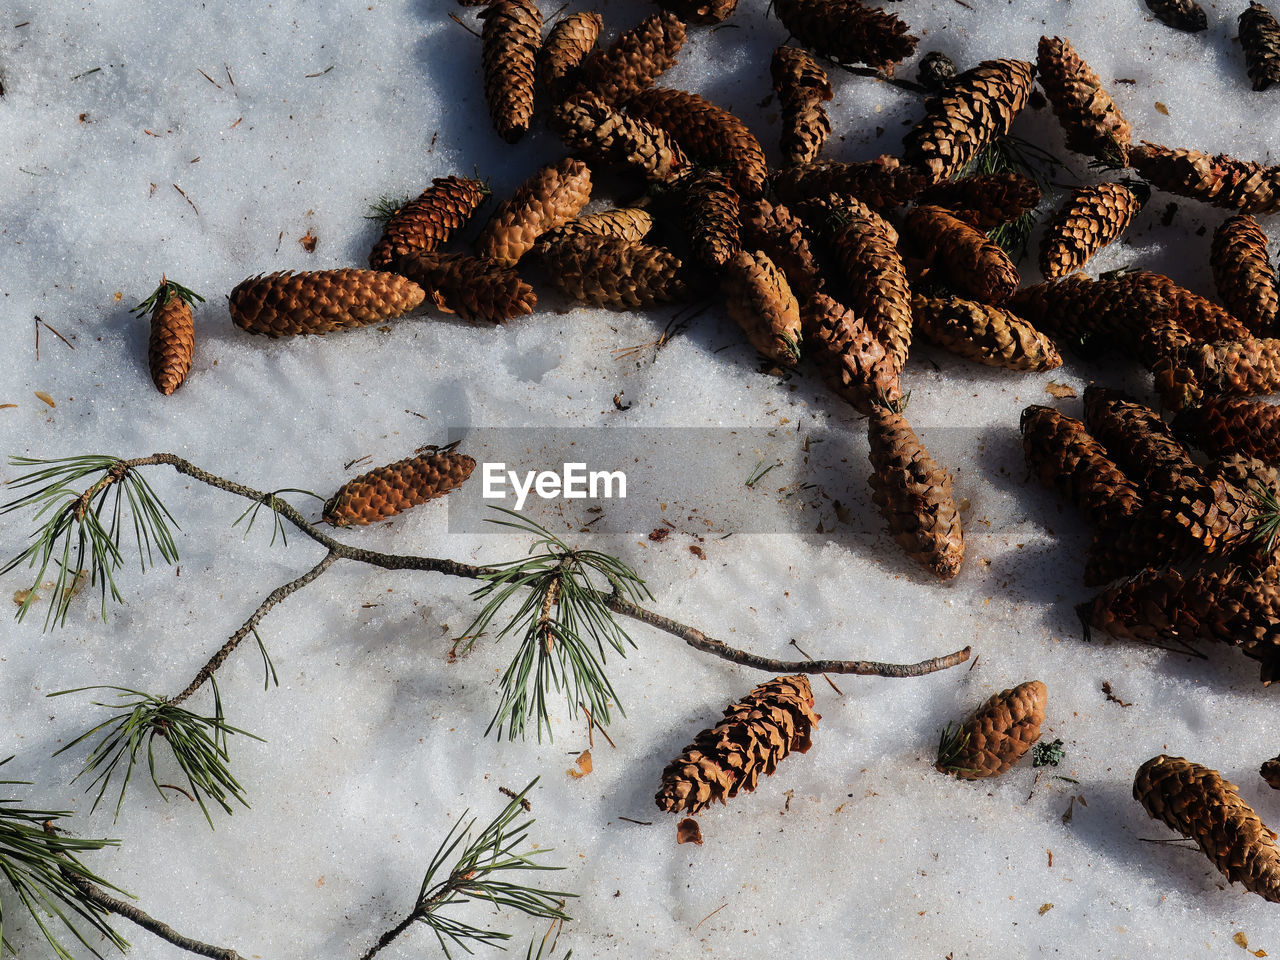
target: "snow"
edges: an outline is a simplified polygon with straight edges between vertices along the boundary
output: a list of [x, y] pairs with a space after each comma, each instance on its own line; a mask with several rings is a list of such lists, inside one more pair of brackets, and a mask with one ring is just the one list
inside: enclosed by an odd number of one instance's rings
[[[824, 440], [768, 477], [760, 502], [794, 481], [817, 483], [817, 507], [767, 533], [709, 536], [649, 502], [647, 524], [618, 535], [573, 535], [575, 543], [619, 554], [649, 582], [656, 609], [760, 655], [844, 657], [911, 662], [973, 645], [972, 663], [920, 679], [813, 678], [821, 720], [811, 752], [790, 758], [755, 792], [700, 816], [705, 845], [675, 846], [675, 821], [651, 801], [662, 766], [764, 675], [702, 655], [668, 636], [635, 624], [636, 650], [609, 665], [625, 715], [609, 728], [616, 750], [596, 736], [591, 775], [565, 775], [589, 740], [585, 722], [558, 712], [553, 743], [484, 738], [511, 646], [486, 638], [456, 663], [446, 655], [475, 613], [469, 582], [341, 564], [269, 615], [261, 628], [281, 685], [264, 692], [261, 659], [246, 643], [218, 674], [229, 722], [267, 740], [232, 739], [233, 767], [253, 807], [206, 820], [176, 792], [163, 802], [140, 771], [117, 820], [74, 782], [85, 748], [51, 755], [104, 716], [85, 694], [47, 700], [47, 692], [98, 683], [175, 694], [270, 590], [311, 567], [323, 551], [300, 534], [272, 547], [268, 528], [231, 527], [245, 504], [158, 467], [146, 475], [180, 520], [180, 565], [139, 572], [131, 558], [120, 579], [125, 601], [100, 618], [92, 601], [76, 603], [66, 627], [43, 634], [35, 615], [0, 636], [0, 754], [30, 805], [73, 811], [78, 834], [121, 838], [122, 846], [87, 856], [91, 866], [177, 930], [252, 957], [356, 957], [408, 911], [434, 849], [467, 809], [485, 821], [535, 775], [533, 839], [565, 867], [552, 884], [578, 893], [558, 950], [584, 957], [827, 955], [931, 957], [1219, 955], [1243, 931], [1251, 948], [1279, 952], [1273, 906], [1225, 881], [1197, 851], [1142, 840], [1171, 836], [1130, 798], [1133, 771], [1162, 751], [1218, 768], [1274, 824], [1280, 807], [1255, 770], [1276, 748], [1271, 703], [1251, 661], [1216, 651], [1209, 662], [1082, 636], [1072, 608], [1091, 594], [1079, 580], [1087, 534], [1077, 516], [1024, 477], [1017, 414], [1053, 381], [1081, 390], [1090, 379], [1145, 390], [1134, 372], [1078, 364], [1035, 376], [994, 372], [921, 348], [905, 373], [912, 423], [966, 500], [967, 564], [954, 583], [937, 585], [899, 554], [869, 499], [863, 422], [808, 373], [784, 383], [756, 371], [756, 358], [718, 308], [704, 312], [660, 351], [617, 359], [612, 351], [656, 339], [675, 310], [628, 314], [570, 308], [543, 285], [537, 314], [498, 328], [429, 317], [328, 337], [267, 342], [230, 325], [223, 296], [253, 273], [362, 265], [378, 228], [362, 217], [377, 197], [418, 192], [434, 177], [479, 170], [499, 198], [562, 148], [544, 129], [511, 148], [490, 131], [481, 88], [479, 42], [451, 20], [449, 2], [289, 0], [254, 7], [83, 2], [9, 3], [0, 26], [0, 163], [6, 343], [0, 386], [2, 452], [33, 457], [171, 452], [260, 490], [302, 486], [326, 496], [357, 472], [468, 428], [748, 428]], [[1274, 95], [1251, 92], [1235, 34], [1236, 5], [1208, 3], [1210, 30], [1187, 36], [1156, 23], [1137, 0], [1016, 4], [913, 0], [893, 9], [961, 66], [999, 55], [1032, 59], [1040, 34], [1067, 36], [1101, 76], [1140, 139], [1278, 161]], [[1050, 688], [1045, 738], [1065, 741], [1064, 765], [973, 784], [942, 778], [931, 766], [937, 732], [996, 691], [1036, 677]], [[663, 78], [740, 112], [776, 162], [777, 106], [769, 101], [768, 54], [785, 33], [760, 0], [744, 0], [726, 29], [693, 28], [679, 64]], [[1171, 226], [1160, 222], [1171, 197], [1157, 192], [1124, 241], [1091, 264], [1090, 272], [1142, 264], [1209, 295], [1208, 236], [1223, 214], [1179, 198]], [[834, 70], [832, 158], [857, 160], [893, 152], [921, 109], [915, 94]], [[145, 322], [127, 313], [165, 274], [199, 292], [196, 363], [184, 388], [166, 399], [148, 383]], [[528, 537], [469, 532], [438, 502], [380, 527], [341, 533], [349, 543], [484, 563], [523, 555]], [[5, 934], [25, 957], [49, 951], [6, 892]], [[1047, 108], [1025, 114], [1013, 131], [1062, 155], [1062, 138]], [[656, 8], [629, 0], [600, 3], [610, 38]], [[120, 920], [137, 960], [176, 956], [177, 950]], [[512, 933], [516, 953], [546, 929], [538, 921], [474, 914]], [[23, 549], [30, 515], [0, 517], [0, 555]], [[437, 952], [430, 931], [413, 929], [386, 951], [387, 958]], [[676, 526], [662, 543], [641, 535], [667, 518]], [[17, 571], [3, 578], [4, 598], [30, 583]], [[746, 470], [711, 478], [738, 494]], [[672, 446], [672, 471], [701, 454]], [[1092, 176], [1075, 160], [1061, 181]], [[1106, 701], [1104, 680], [1132, 707]]]

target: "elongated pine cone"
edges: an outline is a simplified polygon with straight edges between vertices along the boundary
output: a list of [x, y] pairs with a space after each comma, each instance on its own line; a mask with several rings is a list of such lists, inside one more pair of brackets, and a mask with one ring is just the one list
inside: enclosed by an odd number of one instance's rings
[[1089, 433], [1100, 442], [1128, 477], [1146, 491], [1168, 489], [1178, 477], [1195, 472], [1197, 468], [1187, 450], [1176, 437], [1173, 428], [1154, 410], [1136, 401], [1122, 391], [1091, 384], [1084, 392], [1084, 422]]
[[1254, 218], [1248, 215], [1238, 215], [1228, 219], [1214, 231], [1210, 260], [1218, 294], [1229, 311], [1235, 316], [1255, 335], [1266, 335], [1274, 331], [1280, 308], [1275, 272], [1267, 251], [1267, 236]]
[[782, 111], [781, 154], [787, 163], [807, 163], [816, 159], [831, 131], [831, 124], [823, 104], [834, 96], [826, 73], [807, 51], [786, 45], [776, 48], [771, 61], [771, 73], [774, 90], [778, 93]]
[[824, 282], [802, 225], [786, 206], [761, 199], [740, 206], [741, 236], [744, 244], [754, 249], [762, 249], [785, 275], [790, 286], [802, 304], [822, 290]]
[[1033, 64], [1021, 60], [1002, 59], [985, 61], [960, 75], [939, 94], [926, 102], [926, 116], [907, 135], [904, 141], [905, 160], [925, 170], [933, 183], [956, 176], [996, 137], [1006, 134], [1013, 120], [1026, 105], [1032, 88]]
[[162, 283], [147, 301], [137, 308], [141, 313], [150, 302], [150, 331], [148, 349], [149, 370], [154, 384], [163, 395], [169, 396], [183, 384], [193, 361], [195, 334], [191, 298], [204, 299], [163, 278]]
[[799, 303], [782, 273], [763, 251], [749, 252], [739, 249], [728, 259], [722, 281], [728, 315], [742, 328], [753, 348], [778, 365], [792, 367], [799, 361], [801, 349], [801, 321]]
[[608, 50], [595, 52], [581, 66], [579, 90], [591, 90], [605, 103], [619, 105], [653, 84], [656, 77], [676, 63], [676, 56], [686, 40], [685, 24], [676, 16], [668, 11], [647, 18], [634, 28], [621, 34]]
[[252, 277], [238, 284], [229, 296], [229, 310], [234, 323], [248, 332], [273, 337], [326, 333], [374, 324], [403, 315], [421, 304], [427, 294], [419, 284], [394, 273], [348, 268], [344, 269], [294, 273], [286, 271]]
[[893, 536], [909, 557], [942, 579], [950, 579], [958, 573], [964, 558], [964, 543], [959, 512], [953, 497], [951, 475], [933, 460], [903, 415], [880, 403], [871, 412], [868, 425], [873, 500], [886, 520]]
[[1212, 457], [1219, 457], [1231, 454], [1240, 454], [1274, 462], [1280, 461], [1280, 407], [1268, 402], [1224, 397], [1208, 397], [1198, 406], [1184, 411], [1174, 418], [1174, 429]]
[[628, 112], [642, 117], [663, 129], [675, 139], [691, 159], [706, 166], [720, 168], [730, 176], [735, 189], [744, 197], [756, 197], [763, 192], [768, 173], [763, 148], [744, 122], [729, 111], [693, 93], [669, 88], [650, 88], [632, 97], [626, 105]]
[[1202, 7], [1194, 0], [1145, 0], [1147, 6], [1161, 22], [1173, 28], [1189, 32], [1197, 32], [1207, 29], [1207, 16]]
[[1077, 272], [1099, 251], [1117, 239], [1129, 225], [1142, 205], [1142, 199], [1127, 185], [1120, 183], [1100, 183], [1076, 189], [1058, 210], [1048, 225], [1041, 241], [1040, 266], [1045, 277], [1051, 279]]
[[641, 241], [653, 229], [654, 219], [646, 210], [638, 207], [605, 209], [595, 213], [581, 215], [543, 234], [539, 239], [539, 245], [545, 245], [571, 236], [586, 235], [612, 237], [631, 242]]
[[1206, 395], [1256, 396], [1280, 392], [1280, 338], [1249, 338], [1205, 343], [1193, 343], [1179, 349], [1153, 368], [1156, 387], [1166, 408], [1178, 411], [1202, 402]]
[[993, 695], [956, 730], [948, 729], [941, 738], [936, 770], [967, 780], [976, 780], [1000, 775], [1017, 763], [1039, 738], [1047, 704], [1047, 687], [1039, 680], [1027, 682]]
[[1038, 47], [1038, 80], [1066, 134], [1067, 146], [1073, 150], [1095, 158], [1125, 165], [1132, 130], [1104, 88], [1099, 77], [1077, 53], [1068, 39], [1041, 37]]
[[663, 248], [602, 236], [577, 235], [546, 245], [542, 250], [542, 258], [549, 278], [556, 287], [577, 302], [624, 310], [657, 303], [683, 300], [689, 294], [680, 259]]
[[1030, 371], [1044, 371], [1060, 367], [1063, 361], [1052, 341], [1025, 321], [1005, 309], [956, 297], [933, 298], [916, 295], [912, 300], [912, 315], [916, 331], [952, 353], [981, 364], [1008, 369]]
[[567, 158], [543, 167], [517, 188], [513, 195], [496, 209], [476, 242], [475, 248], [478, 256], [499, 261], [507, 265], [514, 265], [533, 247], [541, 234], [576, 217], [589, 201], [592, 187], [590, 169], [578, 159]]
[[802, 302], [801, 315], [806, 357], [812, 359], [829, 388], [853, 405], [860, 412], [870, 415], [874, 408], [884, 403], [897, 404], [903, 396], [898, 368], [887, 352], [884, 343], [874, 335], [863, 320], [851, 310], [825, 294], [818, 293]]
[[661, 786], [654, 800], [663, 811], [695, 814], [717, 801], [723, 803], [741, 793], [754, 791], [762, 775], [773, 775], [779, 762], [792, 752], [807, 752], [820, 716], [813, 711], [814, 700], [808, 679], [802, 675], [779, 677], [754, 688], [743, 700], [726, 708], [723, 718], [715, 727], [702, 731], [662, 773]]
[[542, 46], [539, 65], [539, 76], [544, 86], [554, 94], [559, 92], [573, 77], [588, 54], [594, 50], [599, 34], [603, 28], [603, 19], [599, 13], [592, 11], [569, 14], [555, 23]]
[[961, 213], [964, 219], [970, 220], [981, 230], [989, 230], [995, 226], [1015, 220], [1035, 209], [1041, 199], [1041, 190], [1035, 182], [1021, 173], [1012, 171], [1003, 173], [983, 174], [938, 183], [920, 192], [919, 203], [939, 206], [951, 211]]
[[394, 270], [422, 286], [437, 308], [465, 319], [500, 322], [532, 313], [538, 299], [531, 286], [520, 278], [515, 269], [498, 261], [453, 254], [418, 251], [399, 258], [392, 265]]
[[416, 251], [432, 252], [439, 249], [455, 231], [463, 227], [488, 194], [488, 188], [479, 180], [451, 176], [434, 179], [432, 185], [416, 198], [395, 211], [385, 224], [382, 236], [373, 248], [369, 260], [371, 269], [387, 269], [395, 258]]
[[659, 5], [675, 14], [688, 23], [705, 24], [718, 23], [728, 18], [735, 10], [738, 0], [658, 0]]
[[788, 204], [823, 197], [832, 193], [856, 198], [878, 212], [886, 213], [906, 203], [918, 194], [925, 182], [924, 176], [915, 168], [903, 165], [896, 157], [883, 156], [870, 161], [856, 162], [827, 161], [796, 164], [774, 172], [769, 180], [777, 199]]
[[666, 131], [643, 119], [632, 116], [607, 104], [588, 90], [569, 98], [553, 111], [552, 124], [568, 146], [612, 166], [628, 168], [652, 180], [668, 180], [689, 166], [689, 161], [679, 146]]
[[542, 15], [533, 0], [494, 0], [478, 15], [484, 22], [482, 32], [485, 91], [493, 126], [500, 136], [509, 143], [516, 143], [528, 130], [533, 111], [538, 51], [541, 46]]
[[940, 207], [926, 205], [913, 208], [907, 215], [907, 227], [928, 260], [941, 259], [951, 285], [960, 291], [986, 303], [999, 303], [1007, 299], [1018, 287], [1020, 280], [1017, 269], [1004, 250], [981, 231], [959, 219]]
[[1260, 91], [1280, 81], [1280, 24], [1268, 8], [1258, 2], [1251, 2], [1248, 8], [1239, 15], [1239, 39], [1245, 54], [1247, 72], [1255, 91]]
[[710, 170], [700, 170], [681, 181], [682, 219], [696, 260], [709, 270], [718, 271], [723, 268], [734, 254], [741, 250], [739, 207], [738, 195], [724, 174]]
[[857, 0], [774, 0], [773, 10], [788, 32], [803, 44], [817, 51], [819, 55], [844, 64], [862, 63], [891, 73], [894, 65], [910, 56], [918, 43], [918, 38], [908, 33], [909, 26], [894, 14], [882, 9], [868, 7]]
[[1224, 155], [1210, 155], [1201, 151], [1169, 148], [1145, 142], [1130, 150], [1130, 164], [1152, 186], [1173, 194], [1191, 198], [1216, 206], [1253, 214], [1273, 212], [1280, 208], [1280, 169]]
[[432, 449], [427, 452], [373, 470], [345, 483], [325, 505], [322, 516], [325, 521], [335, 526], [366, 525], [397, 515], [410, 508], [446, 494], [463, 483], [473, 471], [476, 463], [473, 458], [453, 451]]
[[1178, 757], [1161, 755], [1144, 762], [1135, 775], [1133, 795], [1151, 817], [1161, 821], [1183, 836], [1195, 840], [1202, 851], [1229, 881], [1241, 883], [1245, 888], [1271, 902], [1280, 902], [1280, 849], [1275, 842], [1275, 833], [1267, 828], [1248, 804], [1240, 797], [1237, 787], [1214, 770]]

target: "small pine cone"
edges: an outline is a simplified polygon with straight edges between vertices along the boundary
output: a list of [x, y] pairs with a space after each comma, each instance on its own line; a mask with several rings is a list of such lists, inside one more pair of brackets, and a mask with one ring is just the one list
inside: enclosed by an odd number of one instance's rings
[[1262, 764], [1259, 773], [1260, 777], [1271, 787], [1280, 791], [1280, 755], [1266, 761]]
[[1267, 235], [1250, 215], [1236, 215], [1227, 220], [1214, 231], [1210, 257], [1217, 292], [1229, 311], [1240, 320], [1255, 336], [1268, 334], [1275, 328], [1280, 302], [1274, 270], [1267, 251]]
[[204, 299], [165, 278], [153, 294], [134, 310], [138, 313], [150, 311], [150, 332], [148, 350], [149, 369], [154, 385], [164, 395], [169, 396], [183, 384], [193, 361], [195, 331], [191, 299]]
[[760, 199], [740, 207], [741, 236], [744, 243], [754, 249], [762, 249], [781, 270], [802, 305], [822, 290], [824, 282], [802, 225], [786, 206]]
[[573, 13], [559, 20], [552, 28], [543, 44], [540, 56], [539, 75], [544, 87], [554, 94], [559, 93], [576, 73], [586, 56], [594, 50], [599, 34], [603, 27], [603, 20], [600, 14], [593, 11]]
[[1124, 167], [1132, 129], [1104, 88], [1099, 77], [1077, 53], [1068, 39], [1041, 37], [1038, 47], [1038, 78], [1065, 133], [1068, 149]]
[[721, 22], [729, 17], [735, 10], [738, 0], [658, 0], [659, 6], [671, 11], [686, 22], [698, 24], [712, 24]]
[[1100, 250], [1117, 239], [1129, 225], [1142, 205], [1142, 199], [1127, 185], [1120, 183], [1102, 183], [1078, 188], [1056, 213], [1041, 240], [1040, 265], [1044, 277], [1052, 279], [1078, 271]]
[[868, 328], [865, 322], [852, 311], [825, 294], [819, 293], [802, 303], [801, 314], [806, 356], [811, 357], [828, 386], [862, 413], [869, 415], [882, 403], [897, 404], [903, 396], [898, 369], [886, 351], [885, 346]]
[[394, 270], [417, 283], [427, 290], [437, 308], [465, 319], [500, 322], [531, 313], [538, 302], [532, 287], [521, 279], [514, 268], [497, 261], [455, 254], [416, 252], [398, 258], [392, 265]]
[[1159, 20], [1170, 27], [1189, 32], [1197, 32], [1207, 29], [1207, 16], [1202, 7], [1194, 0], [1146, 0], [1146, 4]]
[[591, 198], [591, 171], [579, 160], [566, 158], [556, 163], [543, 167], [517, 188], [511, 197], [495, 210], [475, 244], [476, 254], [482, 258], [494, 259], [506, 265], [514, 265], [533, 247], [541, 234], [576, 217]]
[[833, 93], [827, 75], [808, 52], [799, 48], [784, 45], [776, 48], [771, 61], [771, 73], [774, 90], [778, 93], [782, 112], [781, 154], [788, 164], [809, 163], [816, 159], [831, 131], [831, 124], [822, 103], [832, 99]]
[[1172, 427], [1155, 411], [1139, 403], [1123, 392], [1091, 384], [1084, 392], [1084, 421], [1090, 434], [1101, 443], [1129, 478], [1146, 491], [1168, 489], [1176, 478], [1198, 470], [1186, 448], [1176, 438]]
[[894, 65], [913, 54], [919, 39], [908, 33], [909, 26], [894, 14], [881, 9], [868, 7], [855, 0], [774, 0], [773, 10], [788, 32], [806, 46], [811, 47], [821, 56], [846, 65], [863, 63], [891, 74]]
[[1004, 309], [956, 297], [932, 298], [917, 295], [912, 298], [912, 313], [915, 330], [952, 353], [985, 365], [1023, 371], [1044, 371], [1062, 366], [1062, 359], [1052, 341], [1025, 321]]
[[929, 51], [919, 60], [917, 78], [918, 82], [928, 90], [939, 91], [954, 79], [957, 75], [957, 70], [953, 61], [945, 54], [939, 51]]
[[581, 215], [543, 234], [539, 239], [539, 245], [545, 245], [572, 236], [586, 235], [611, 237], [630, 242], [640, 242], [652, 230], [654, 223], [653, 217], [644, 209], [637, 207], [606, 209], [590, 214]]
[[965, 219], [984, 231], [1017, 219], [1035, 209], [1041, 199], [1041, 191], [1038, 185], [1025, 175], [1013, 171], [1004, 173], [982, 174], [951, 181], [944, 181], [927, 188], [919, 196], [919, 202], [962, 212]]
[[722, 281], [728, 315], [740, 326], [755, 349], [777, 365], [791, 368], [799, 361], [801, 348], [801, 322], [799, 304], [782, 273], [763, 251], [748, 252], [740, 249], [727, 260]]
[[527, 132], [533, 111], [537, 57], [541, 44], [542, 16], [533, 0], [495, 0], [478, 15], [484, 22], [482, 33], [485, 92], [494, 128], [507, 143], [515, 143]]
[[873, 499], [888, 523], [892, 535], [910, 557], [942, 579], [950, 579], [958, 573], [963, 561], [964, 545], [959, 512], [953, 497], [951, 475], [933, 460], [903, 415], [883, 404], [877, 404], [871, 412], [868, 425]]
[[1047, 704], [1047, 688], [1041, 681], [1028, 681], [992, 696], [956, 730], [948, 729], [942, 736], [936, 768], [940, 772], [954, 775], [960, 779], [973, 780], [997, 776], [1008, 770], [1024, 756], [1039, 738]]
[[1273, 834], [1239, 795], [1237, 787], [1214, 770], [1178, 757], [1159, 755], [1142, 764], [1135, 777], [1132, 794], [1152, 818], [1161, 821], [1183, 836], [1195, 840], [1202, 851], [1226, 878], [1272, 902], [1280, 902], [1280, 850]]
[[606, 164], [630, 169], [652, 180], [667, 181], [690, 165], [679, 145], [664, 130], [649, 122], [611, 107], [588, 90], [569, 98], [553, 112], [552, 124], [568, 146]]
[[1280, 407], [1267, 402], [1221, 397], [1207, 397], [1201, 405], [1184, 411], [1174, 418], [1175, 431], [1211, 456], [1218, 457], [1230, 454], [1240, 454], [1268, 461], [1280, 461]]
[[734, 187], [742, 197], [757, 197], [763, 192], [768, 173], [766, 159], [761, 145], [743, 121], [727, 110], [695, 94], [668, 88], [652, 88], [638, 93], [627, 102], [628, 111], [649, 121], [673, 136], [692, 160], [703, 165], [722, 169], [730, 176]]
[[1212, 205], [1251, 214], [1270, 213], [1280, 209], [1280, 169], [1223, 155], [1210, 155], [1200, 151], [1168, 148], [1145, 142], [1130, 150], [1130, 165], [1152, 186], [1173, 194], [1199, 200]]
[[1248, 9], [1239, 15], [1239, 39], [1244, 51], [1247, 71], [1255, 91], [1261, 91], [1280, 80], [1280, 23], [1264, 5], [1252, 1]]
[[739, 198], [725, 174], [703, 169], [681, 181], [682, 219], [697, 261], [709, 270], [718, 271], [741, 249], [739, 209]]
[[579, 90], [590, 90], [609, 105], [619, 105], [652, 85], [656, 77], [675, 64], [677, 54], [685, 42], [685, 25], [675, 14], [666, 12], [650, 16], [634, 28], [621, 34], [608, 50], [594, 53], [584, 62], [581, 69]]
[[685, 299], [688, 293], [681, 262], [676, 256], [663, 248], [606, 237], [579, 235], [549, 244], [542, 249], [543, 262], [550, 280], [557, 288], [578, 302], [622, 310]]
[[385, 224], [382, 236], [371, 252], [369, 262], [372, 269], [388, 269], [394, 259], [415, 251], [431, 252], [439, 249], [455, 231], [463, 227], [488, 194], [488, 188], [479, 180], [451, 176], [434, 179], [432, 185], [416, 198], [394, 212]]
[[802, 675], [775, 678], [753, 689], [743, 700], [726, 708], [723, 719], [714, 727], [702, 731], [662, 773], [661, 786], [654, 800], [662, 811], [698, 813], [717, 801], [722, 803], [742, 792], [754, 791], [761, 775], [772, 775], [780, 761], [792, 752], [807, 752], [820, 716], [813, 712], [814, 699], [808, 679]]
[[1020, 280], [1017, 269], [1004, 250], [979, 230], [957, 218], [942, 208], [934, 206], [920, 206], [912, 209], [907, 216], [907, 228], [928, 259], [941, 258], [951, 284], [962, 292], [986, 303], [999, 303], [1007, 299], [1018, 287]]
[[345, 483], [325, 505], [322, 518], [333, 526], [368, 525], [399, 514], [410, 508], [446, 494], [463, 483], [471, 474], [476, 464], [474, 458], [452, 451], [433, 448], [428, 452], [375, 469]]
[[910, 131], [904, 141], [905, 159], [927, 172], [931, 183], [954, 177], [996, 137], [1007, 133], [1013, 120], [1027, 103], [1032, 88], [1033, 64], [1019, 60], [1002, 59], [986, 61], [958, 76], [943, 92], [927, 101], [925, 118]]
[[403, 315], [421, 304], [427, 294], [419, 284], [394, 273], [347, 268], [343, 269], [295, 273], [286, 271], [252, 277], [238, 284], [229, 296], [229, 309], [234, 323], [248, 332], [272, 337], [325, 333], [375, 324]]
[[918, 194], [924, 183], [924, 178], [918, 170], [904, 165], [895, 157], [883, 156], [871, 161], [855, 162], [828, 161], [798, 164], [773, 172], [770, 183], [776, 196], [784, 203], [792, 204], [823, 197], [832, 193], [856, 198], [883, 215], [903, 205]]
[[1031, 405], [1023, 411], [1020, 422], [1025, 457], [1029, 470], [1035, 474], [1044, 486], [1056, 490], [1083, 513], [1087, 521], [1105, 531], [1119, 528], [1142, 507], [1142, 497], [1137, 487], [1107, 454], [1102, 445], [1087, 432], [1083, 423], [1050, 407]]

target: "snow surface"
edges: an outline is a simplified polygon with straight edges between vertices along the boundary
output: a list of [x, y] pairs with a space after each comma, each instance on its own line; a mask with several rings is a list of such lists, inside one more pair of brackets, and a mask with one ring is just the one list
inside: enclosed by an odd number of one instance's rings
[[[545, 288], [537, 315], [497, 328], [429, 317], [336, 336], [270, 342], [231, 326], [222, 299], [241, 278], [264, 271], [362, 265], [378, 228], [362, 217], [378, 195], [416, 193], [434, 177], [480, 170], [500, 197], [562, 148], [544, 131], [511, 148], [491, 133], [482, 97], [479, 42], [450, 19], [448, 2], [287, 0], [253, 6], [17, 0], [0, 22], [0, 143], [5, 341], [0, 392], [3, 453], [41, 457], [169, 451], [260, 489], [303, 487], [327, 494], [358, 471], [470, 426], [773, 428], [827, 439], [810, 453], [820, 506], [790, 532], [697, 540], [681, 520], [668, 539], [583, 536], [582, 544], [618, 553], [649, 581], [656, 609], [762, 655], [866, 658], [910, 662], [972, 644], [974, 663], [918, 680], [814, 679], [822, 721], [811, 752], [791, 758], [756, 792], [700, 816], [705, 846], [675, 846], [675, 822], [651, 801], [663, 765], [763, 676], [699, 654], [667, 635], [636, 626], [637, 649], [610, 667], [626, 716], [595, 740], [593, 773], [577, 780], [564, 773], [588, 741], [585, 722], [559, 717], [553, 742], [484, 739], [509, 647], [485, 639], [456, 663], [446, 653], [474, 614], [468, 583], [342, 564], [266, 618], [262, 632], [282, 682], [264, 693], [258, 654], [243, 646], [218, 674], [230, 722], [267, 739], [233, 741], [234, 768], [253, 805], [208, 827], [194, 804], [156, 796], [141, 770], [117, 822], [72, 783], [85, 751], [50, 755], [103, 716], [86, 695], [46, 700], [47, 692], [96, 683], [175, 693], [271, 589], [310, 567], [322, 552], [300, 535], [270, 547], [266, 529], [231, 529], [244, 503], [157, 468], [147, 475], [180, 520], [180, 567], [122, 573], [125, 602], [100, 621], [90, 600], [76, 606], [66, 628], [43, 634], [36, 616], [0, 636], [0, 754], [30, 805], [75, 810], [74, 830], [123, 840], [88, 863], [180, 932], [256, 957], [356, 957], [409, 909], [431, 853], [467, 808], [485, 819], [536, 775], [534, 839], [567, 868], [552, 881], [579, 894], [558, 949], [589, 957], [889, 956], [1233, 956], [1240, 931], [1253, 949], [1280, 952], [1276, 907], [1226, 882], [1197, 851], [1141, 840], [1171, 836], [1130, 798], [1132, 774], [1145, 759], [1166, 751], [1219, 768], [1273, 824], [1280, 806], [1255, 771], [1276, 749], [1273, 701], [1251, 661], [1226, 654], [1205, 662], [1105, 640], [1084, 644], [1072, 607], [1090, 595], [1080, 580], [1086, 532], [1077, 517], [1024, 477], [1017, 414], [1053, 381], [1081, 389], [1092, 378], [1145, 390], [1136, 373], [1078, 365], [1040, 376], [993, 372], [920, 348], [905, 373], [912, 421], [967, 501], [968, 562], [955, 582], [939, 586], [904, 560], [870, 503], [861, 419], [806, 373], [780, 385], [715, 308], [658, 353], [617, 359], [611, 351], [655, 339], [674, 311], [625, 314], [570, 308]], [[1102, 77], [1141, 139], [1278, 161], [1276, 92], [1252, 93], [1234, 35], [1240, 4], [1208, 4], [1210, 31], [1187, 36], [1155, 23], [1139, 0], [1019, 3], [912, 0], [894, 7], [924, 40], [964, 65], [1000, 55], [1032, 59], [1040, 34], [1068, 36]], [[1045, 736], [1065, 741], [1066, 762], [1038, 773], [1026, 762], [995, 782], [956, 783], [931, 769], [937, 731], [996, 691], [1034, 677], [1050, 688]], [[745, 0], [725, 29], [693, 28], [679, 64], [661, 82], [696, 90], [744, 115], [776, 161], [777, 105], [769, 99], [768, 54], [786, 35], [761, 0]], [[1209, 295], [1208, 236], [1223, 214], [1181, 199], [1170, 226], [1160, 222], [1170, 198], [1158, 193], [1122, 242], [1090, 270], [1139, 263]], [[832, 158], [860, 160], [893, 151], [922, 110], [915, 94], [834, 70]], [[127, 313], [164, 274], [202, 293], [195, 364], [186, 386], [166, 399], [148, 383], [145, 323]], [[342, 538], [381, 549], [491, 562], [522, 554], [527, 537], [448, 533], [444, 503]], [[1021, 117], [1014, 131], [1060, 154], [1063, 140], [1046, 108]], [[6, 934], [25, 957], [49, 951], [6, 894]], [[608, 36], [651, 13], [651, 4], [604, 0]], [[178, 956], [177, 950], [120, 920], [138, 960]], [[413, 929], [384, 953], [389, 958], [437, 954], [430, 931]], [[0, 517], [0, 554], [23, 548], [30, 518]], [[520, 955], [541, 924], [475, 913], [511, 932]], [[16, 572], [3, 580], [5, 596], [29, 584]], [[1104, 680], [1132, 707], [1106, 701]], [[1090, 175], [1078, 162], [1062, 180]]]

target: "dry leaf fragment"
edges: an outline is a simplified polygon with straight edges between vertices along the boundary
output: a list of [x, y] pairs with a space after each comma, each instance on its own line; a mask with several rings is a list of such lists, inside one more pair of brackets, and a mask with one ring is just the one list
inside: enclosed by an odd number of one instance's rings
[[311, 253], [315, 251], [319, 239], [308, 229], [307, 233], [297, 240], [306, 252]]
[[702, 846], [703, 840], [699, 824], [695, 819], [688, 817], [681, 820], [677, 827], [677, 844], [693, 843]]
[[1246, 934], [1242, 931], [1241, 931], [1234, 934], [1232, 940], [1239, 946], [1244, 949], [1248, 950], [1248, 940]]
[[1169, 114], [1169, 108], [1162, 102], [1156, 101], [1154, 105], [1156, 110], [1163, 115], [1168, 116]]
[[1054, 907], [1054, 903], [1045, 903], [1038, 909], [1038, 915], [1042, 916]]
[[1073, 398], [1077, 396], [1075, 390], [1068, 385], [1051, 381], [1045, 386], [1045, 392], [1053, 397], [1061, 399], [1066, 398]]
[[577, 769], [571, 768], [566, 771], [568, 775], [576, 779], [579, 779], [592, 772], [593, 766], [590, 751], [589, 749], [584, 751], [576, 758], [576, 765]]
[[35, 391], [34, 395], [52, 408], [56, 408], [56, 404], [51, 395], [44, 391]]

